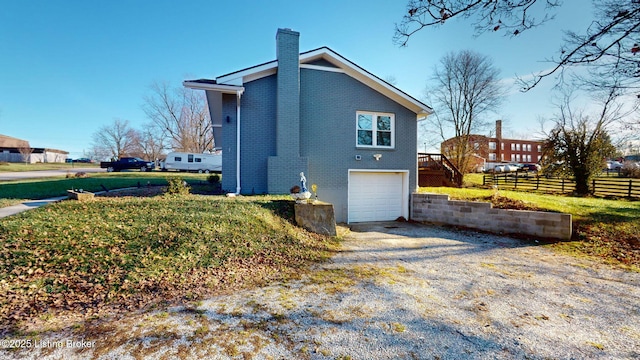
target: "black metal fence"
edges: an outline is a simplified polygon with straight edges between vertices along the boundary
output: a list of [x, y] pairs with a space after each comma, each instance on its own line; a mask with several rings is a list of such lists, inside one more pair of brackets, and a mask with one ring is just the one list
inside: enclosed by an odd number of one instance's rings
[[[503, 174], [485, 174], [483, 178], [483, 185], [493, 186], [499, 189], [509, 190], [532, 191], [550, 193], [572, 193], [575, 189], [575, 182], [573, 179], [553, 178], [548, 178], [529, 173], [507, 173]], [[621, 178], [609, 177], [600, 177], [591, 181], [590, 188], [591, 194], [601, 196], [640, 197], [640, 179]]]

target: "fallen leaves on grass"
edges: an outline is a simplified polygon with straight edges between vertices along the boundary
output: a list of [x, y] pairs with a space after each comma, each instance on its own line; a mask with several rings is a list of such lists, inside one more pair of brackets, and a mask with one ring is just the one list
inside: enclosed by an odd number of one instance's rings
[[3, 220], [0, 225], [0, 321], [3, 325], [0, 332], [15, 331], [27, 322], [59, 315], [87, 318], [170, 303], [187, 302], [276, 279], [294, 277], [310, 263], [326, 258], [332, 242], [330, 238], [310, 233], [293, 226], [290, 220], [275, 214], [291, 214], [291, 202], [280, 202], [260, 197], [247, 200], [193, 196], [140, 198], [121, 192], [122, 198], [98, 198], [92, 203], [63, 202]]

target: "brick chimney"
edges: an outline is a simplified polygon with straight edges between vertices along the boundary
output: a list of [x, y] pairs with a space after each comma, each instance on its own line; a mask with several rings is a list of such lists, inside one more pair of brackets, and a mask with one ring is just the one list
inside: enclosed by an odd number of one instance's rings
[[299, 140], [300, 118], [300, 80], [299, 57], [299, 33], [288, 29], [278, 29], [276, 37], [276, 48], [278, 65], [277, 76], [277, 96], [276, 104], [277, 124], [277, 156], [294, 155], [299, 156], [300, 152]]
[[300, 156], [300, 78], [299, 55], [299, 33], [290, 29], [278, 29], [276, 36], [277, 70], [276, 107], [276, 154], [268, 158], [268, 192], [272, 194], [288, 193], [291, 184], [297, 183], [302, 171], [308, 176], [308, 159]]
[[500, 120], [496, 120], [496, 136], [495, 134], [496, 139], [501, 140], [502, 138], [502, 121]]

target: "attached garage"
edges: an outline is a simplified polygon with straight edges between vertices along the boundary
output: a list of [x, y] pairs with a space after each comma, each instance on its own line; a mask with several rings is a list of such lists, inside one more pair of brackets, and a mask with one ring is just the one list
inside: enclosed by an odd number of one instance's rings
[[409, 170], [350, 170], [348, 184], [348, 222], [392, 221], [401, 216], [408, 218], [409, 184], [408, 178], [409, 174]]

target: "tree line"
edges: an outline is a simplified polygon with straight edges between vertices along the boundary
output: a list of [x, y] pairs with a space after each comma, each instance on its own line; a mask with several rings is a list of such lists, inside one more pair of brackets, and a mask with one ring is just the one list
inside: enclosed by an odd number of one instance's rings
[[205, 93], [182, 87], [172, 87], [166, 82], [155, 82], [150, 87], [150, 94], [144, 97], [142, 107], [149, 121], [139, 129], [133, 128], [128, 120], [115, 118], [112, 123], [102, 126], [92, 135], [92, 144], [88, 155], [95, 159], [118, 158], [125, 156], [133, 156], [153, 161], [159, 158], [168, 150], [198, 153], [213, 151], [215, 145], [212, 126]]
[[[532, 80], [519, 80], [522, 92], [527, 92], [549, 77], [555, 74], [557, 102], [552, 105], [556, 114], [540, 121], [540, 138], [544, 140], [542, 165], [548, 169], [561, 169], [562, 175], [574, 177], [576, 184], [576, 194], [589, 194], [589, 182], [601, 171], [605, 159], [616, 154], [615, 140], [622, 142], [628, 136], [637, 136], [640, 125], [637, 114], [640, 83], [640, 0], [593, 0], [594, 10], [592, 24], [582, 32], [564, 32], [564, 45], [550, 58], [554, 65], [550, 70], [543, 70], [534, 75]], [[425, 121], [426, 135], [438, 142], [453, 138], [457, 141], [444, 153], [465, 174], [469, 169], [469, 160], [475, 152], [470, 136], [479, 133], [487, 125], [486, 114], [497, 110], [501, 103], [505, 90], [500, 82], [499, 71], [487, 56], [467, 50], [445, 55], [434, 69], [427, 92], [436, 112]], [[443, 27], [454, 18], [469, 22], [475, 27], [476, 35], [488, 33], [502, 33], [516, 40], [523, 31], [532, 31], [553, 19], [555, 11], [562, 6], [570, 6], [559, 0], [408, 0], [405, 15], [395, 27], [394, 42], [400, 46], [408, 46], [409, 41], [415, 34], [428, 28]], [[576, 94], [580, 92], [589, 94], [593, 105], [588, 111], [576, 105]], [[572, 69], [584, 69], [574, 73]]]

